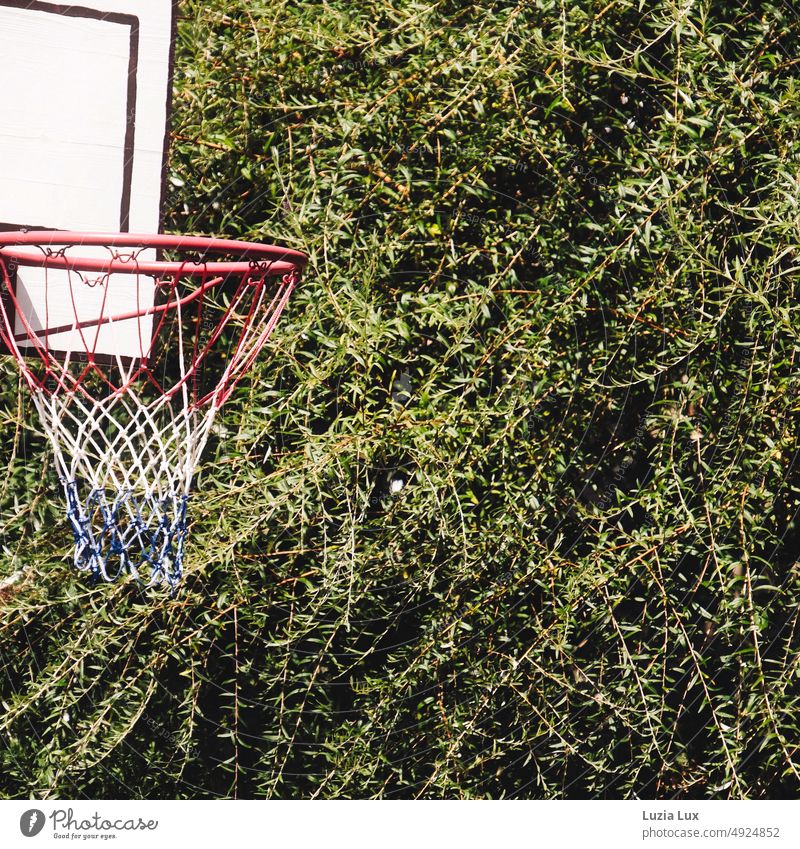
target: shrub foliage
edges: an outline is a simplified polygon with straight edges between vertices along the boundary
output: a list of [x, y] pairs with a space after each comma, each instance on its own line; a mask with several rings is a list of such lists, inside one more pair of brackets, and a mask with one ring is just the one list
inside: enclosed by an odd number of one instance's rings
[[195, 486], [188, 576], [176, 596], [127, 583], [94, 587], [74, 573], [47, 447], [9, 362], [1, 366], [3, 572], [0, 700], [0, 793], [12, 797], [783, 797], [800, 790], [800, 611], [797, 298], [800, 102], [795, 51], [800, 25], [790, 6], [773, 3], [493, 2], [305, 2], [183, 0], [179, 27], [167, 229], [282, 242], [310, 253], [309, 271], [262, 359], [221, 416]]

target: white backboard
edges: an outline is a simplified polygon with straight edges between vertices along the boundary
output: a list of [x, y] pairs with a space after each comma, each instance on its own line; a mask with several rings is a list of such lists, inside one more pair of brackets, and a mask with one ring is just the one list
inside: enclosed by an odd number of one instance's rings
[[[2, 119], [0, 123], [0, 229], [57, 229], [75, 231], [156, 233], [160, 231], [171, 86], [171, 66], [176, 3], [172, 0], [87, 0], [82, 6], [27, 0], [0, 0], [0, 90], [2, 94]], [[40, 271], [20, 268], [16, 284], [19, 302], [26, 300], [35, 318], [65, 311], [58, 303], [58, 279], [64, 273], [49, 271], [49, 293], [45, 300]], [[133, 320], [99, 336], [96, 353], [138, 355], [140, 333], [149, 334], [150, 318]], [[127, 275], [113, 275], [108, 281], [109, 303], [123, 313], [133, 311], [143, 292]], [[84, 341], [77, 334], [61, 333], [53, 350], [82, 350]], [[88, 291], [78, 306], [90, 319], [97, 304], [97, 293]], [[137, 350], [120, 350], [135, 337]]]

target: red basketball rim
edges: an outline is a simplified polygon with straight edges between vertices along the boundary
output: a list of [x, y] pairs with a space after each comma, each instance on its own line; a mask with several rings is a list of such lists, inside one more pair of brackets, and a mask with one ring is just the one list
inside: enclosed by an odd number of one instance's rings
[[[128, 273], [135, 271], [141, 274], [166, 277], [172, 275], [246, 275], [255, 268], [272, 276], [302, 272], [308, 257], [299, 251], [277, 246], [206, 237], [164, 234], [149, 235], [114, 233], [86, 233], [63, 231], [0, 232], [0, 256], [16, 261], [20, 265], [62, 269], [95, 273]], [[179, 261], [140, 260], [135, 251], [149, 249], [183, 251], [199, 255]], [[111, 257], [92, 257], [67, 254], [66, 249], [98, 247], [122, 250]], [[236, 258], [224, 261], [206, 259], [206, 254]], [[133, 249], [131, 253], [125, 254], [123, 249]]]

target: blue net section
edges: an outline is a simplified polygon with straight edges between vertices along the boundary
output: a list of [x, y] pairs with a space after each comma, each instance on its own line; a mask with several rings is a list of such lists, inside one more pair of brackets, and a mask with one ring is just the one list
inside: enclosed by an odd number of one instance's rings
[[173, 494], [164, 497], [136, 495], [132, 492], [115, 493], [111, 499], [104, 490], [92, 489], [83, 500], [77, 480], [64, 483], [67, 506], [66, 514], [74, 535], [75, 545], [74, 561], [78, 569], [90, 572], [96, 580], [113, 581], [127, 573], [156, 585], [165, 579], [173, 589], [181, 579], [187, 524], [187, 495]]

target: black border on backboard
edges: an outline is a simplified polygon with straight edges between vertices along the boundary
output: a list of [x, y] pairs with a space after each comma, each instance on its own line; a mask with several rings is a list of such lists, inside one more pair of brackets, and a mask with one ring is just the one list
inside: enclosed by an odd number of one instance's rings
[[[135, 15], [107, 12], [80, 6], [54, 4], [37, 0], [0, 0], [0, 6], [76, 18], [84, 18], [112, 23], [129, 27], [130, 37], [125, 137], [123, 149], [123, 180], [120, 204], [120, 232], [128, 232], [130, 225], [130, 208], [134, 162], [139, 50], [139, 18]], [[0, 222], [0, 229], [5, 231], [23, 229], [53, 229], [38, 225], [34, 222], [21, 222], [13, 223]], [[169, 89], [171, 98], [172, 76], [172, 57], [169, 72]], [[173, 22], [172, 27], [174, 32], [177, 2], [173, 6]], [[170, 50], [174, 54], [174, 40]], [[162, 207], [163, 203], [164, 186], [162, 186]], [[163, 214], [160, 208], [159, 217]]]

